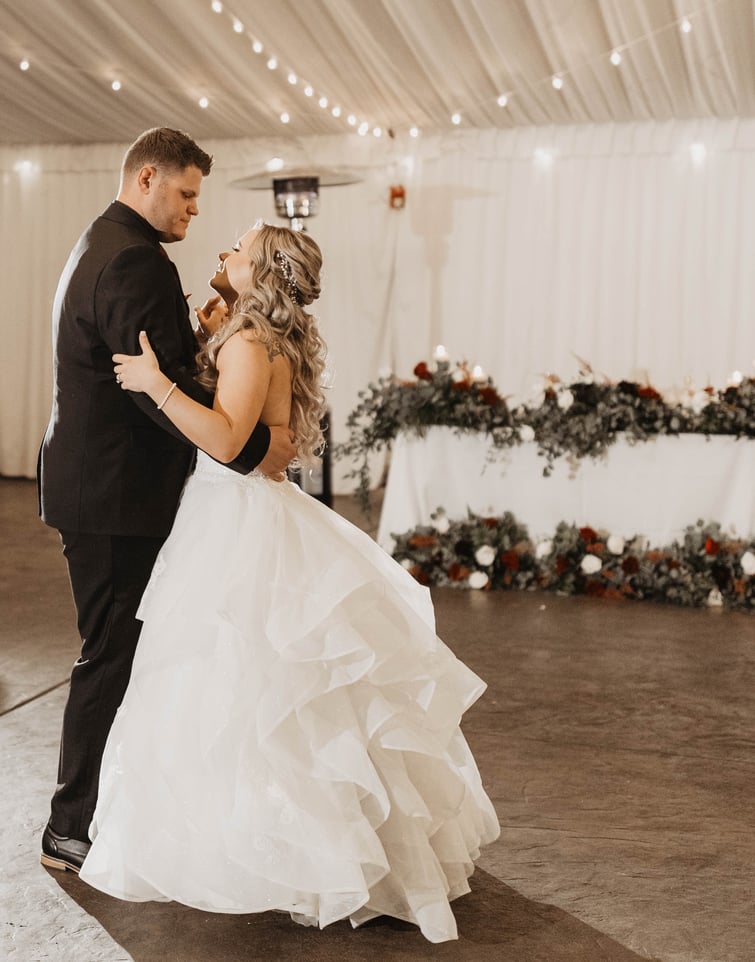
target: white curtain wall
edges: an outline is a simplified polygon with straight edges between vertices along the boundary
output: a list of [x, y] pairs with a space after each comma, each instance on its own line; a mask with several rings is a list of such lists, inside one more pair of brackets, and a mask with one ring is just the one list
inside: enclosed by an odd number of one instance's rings
[[[509, 131], [461, 131], [436, 139], [316, 138], [298, 144], [310, 165], [348, 165], [362, 172], [362, 183], [321, 190], [321, 211], [308, 227], [325, 252], [324, 293], [316, 308], [330, 351], [333, 380], [331, 400], [335, 441], [344, 439], [344, 423], [360, 389], [387, 367], [407, 377], [419, 360], [430, 360], [434, 346], [443, 342], [453, 359], [482, 365], [504, 393], [524, 398], [544, 371], [575, 377], [578, 355], [611, 378], [648, 378], [658, 389], [682, 385], [686, 379], [722, 387], [735, 368], [752, 375], [755, 355], [755, 120], [522, 128]], [[0, 147], [0, 254], [2, 349], [0, 365], [0, 475], [32, 477], [48, 413], [51, 387], [50, 310], [58, 275], [79, 232], [115, 196], [123, 144], [88, 147]], [[202, 144], [215, 155], [215, 168], [201, 189], [200, 214], [184, 242], [170, 248], [193, 304], [204, 302], [217, 257], [259, 215], [274, 221], [272, 194], [229, 189], [229, 182], [260, 170], [282, 147], [271, 141], [216, 141]], [[389, 186], [400, 182], [406, 189], [406, 209], [389, 208]]]

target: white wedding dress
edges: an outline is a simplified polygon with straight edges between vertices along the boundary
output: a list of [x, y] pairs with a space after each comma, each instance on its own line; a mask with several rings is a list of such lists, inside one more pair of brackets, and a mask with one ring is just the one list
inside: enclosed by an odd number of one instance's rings
[[465, 893], [480, 847], [499, 836], [498, 822], [458, 722], [486, 685], [436, 637], [430, 594], [361, 531], [288, 482], [276, 483], [256, 474], [241, 477], [200, 453], [196, 470], [187, 483], [171, 535], [160, 553], [138, 614], [144, 623], [128, 689], [110, 732], [102, 764], [98, 804], [90, 831], [93, 842], [80, 877], [102, 891], [126, 900], [173, 900], [211, 912], [242, 913], [284, 910], [300, 923], [323, 926], [348, 917], [355, 926], [380, 914], [415, 922], [431, 942], [458, 937], [449, 901]]

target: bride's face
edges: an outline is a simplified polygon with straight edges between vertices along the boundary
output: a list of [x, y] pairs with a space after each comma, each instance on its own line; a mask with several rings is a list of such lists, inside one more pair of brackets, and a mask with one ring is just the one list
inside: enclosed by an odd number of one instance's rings
[[259, 232], [256, 228], [252, 228], [243, 235], [231, 250], [219, 253], [219, 262], [214, 275], [209, 282], [211, 287], [218, 293], [229, 306], [235, 301], [238, 295], [248, 284], [251, 260], [251, 248]]

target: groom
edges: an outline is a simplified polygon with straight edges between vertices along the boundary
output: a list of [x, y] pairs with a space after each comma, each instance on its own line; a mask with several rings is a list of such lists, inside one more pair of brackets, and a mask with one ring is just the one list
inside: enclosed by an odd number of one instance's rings
[[[139, 330], [146, 330], [163, 370], [190, 396], [210, 406], [212, 399], [193, 379], [196, 344], [178, 274], [161, 244], [182, 241], [194, 216], [203, 177], [209, 175], [213, 159], [183, 132], [157, 127], [140, 135], [124, 156], [118, 197], [86, 230], [74, 247], [60, 279], [53, 307], [54, 391], [51, 417], [40, 451], [38, 474], [41, 518], [59, 530], [70, 578], [82, 648], [72, 672], [68, 699], [64, 712], [57, 784], [42, 841], [42, 863], [48, 867], [78, 871], [89, 848], [88, 831], [96, 803], [101, 756], [110, 727], [127, 685], [141, 625], [134, 616], [159, 550], [170, 530], [184, 481], [193, 463], [194, 449], [146, 395], [123, 392], [112, 376], [113, 353], [137, 354]], [[283, 470], [295, 455], [288, 430], [258, 424], [238, 459], [230, 467], [245, 474], [255, 467], [270, 475]]]

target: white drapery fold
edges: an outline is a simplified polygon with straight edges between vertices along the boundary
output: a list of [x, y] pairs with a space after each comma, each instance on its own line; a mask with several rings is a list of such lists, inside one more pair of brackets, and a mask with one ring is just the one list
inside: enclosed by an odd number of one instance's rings
[[[682, 385], [686, 379], [723, 386], [734, 368], [751, 375], [755, 352], [755, 291], [750, 278], [755, 246], [755, 120], [705, 121], [525, 128], [508, 131], [459, 131], [446, 137], [387, 141], [353, 136], [313, 138], [297, 146], [311, 165], [344, 164], [361, 170], [362, 183], [323, 190], [320, 213], [307, 225], [326, 257], [322, 299], [314, 306], [330, 348], [333, 385], [330, 393], [334, 440], [343, 440], [345, 418], [356, 402], [358, 391], [388, 366], [404, 377], [441, 342], [454, 359], [482, 365], [504, 393], [524, 398], [543, 371], [575, 376], [578, 355], [612, 378], [649, 378], [658, 389]], [[88, 147], [0, 147], [1, 258], [3, 350], [0, 371], [0, 474], [32, 477], [51, 396], [50, 310], [58, 276], [81, 229], [115, 196], [123, 144]], [[202, 304], [217, 257], [258, 215], [273, 220], [271, 195], [228, 188], [231, 181], [258, 170], [282, 148], [278, 142], [238, 140], [203, 143], [215, 156], [214, 172], [203, 185], [199, 216], [185, 242], [170, 248], [193, 304]], [[403, 183], [408, 201], [402, 211], [388, 207], [389, 185]]]

